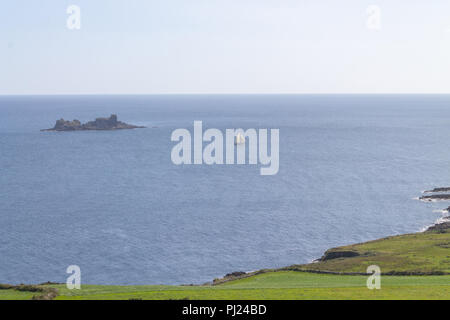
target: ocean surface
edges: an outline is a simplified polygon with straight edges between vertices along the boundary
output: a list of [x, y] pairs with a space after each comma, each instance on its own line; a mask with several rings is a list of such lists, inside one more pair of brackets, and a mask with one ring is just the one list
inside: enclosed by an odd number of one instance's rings
[[[230, 272], [279, 267], [308, 262], [319, 257], [328, 248], [380, 238], [385, 236], [419, 231], [443, 216], [438, 210], [447, 207], [448, 203], [425, 203], [415, 200], [426, 189], [450, 185], [450, 95], [157, 95], [153, 96], [0, 96], [0, 283], [38, 283], [46, 281], [66, 282], [68, 265], [80, 265], [84, 284], [179, 284], [202, 283]], [[192, 132], [194, 120], [201, 120], [205, 128], [278, 128], [280, 132], [280, 169], [276, 176], [260, 176], [260, 165], [174, 165], [171, 161], [171, 134], [174, 129], [185, 128]], [[40, 132], [40, 129], [53, 127], [56, 119], [78, 119], [83, 122], [113, 114], [125, 122], [149, 127], [145, 129], [116, 131]]]

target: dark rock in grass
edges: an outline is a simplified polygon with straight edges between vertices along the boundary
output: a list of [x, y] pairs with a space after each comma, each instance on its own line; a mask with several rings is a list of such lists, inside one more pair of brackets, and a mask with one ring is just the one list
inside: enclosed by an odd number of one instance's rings
[[39, 295], [34, 295], [32, 298], [32, 300], [52, 300], [58, 296], [59, 295], [59, 291], [57, 289], [53, 288], [49, 288], [42, 291], [43, 293]]
[[13, 288], [16, 289], [14, 290], [25, 292], [43, 292], [45, 291], [44, 288], [34, 285], [26, 285], [22, 284]]
[[32, 297], [32, 300], [52, 300], [59, 295], [59, 291], [55, 288], [41, 287], [43, 286], [33, 285], [26, 285], [22, 284], [18, 285], [0, 284], [0, 290], [16, 290], [22, 292], [28, 292], [39, 293]]
[[71, 131], [94, 130], [112, 130], [127, 129], [146, 128], [142, 126], [137, 126], [128, 124], [117, 120], [117, 116], [113, 114], [108, 118], [98, 118], [94, 121], [92, 121], [82, 124], [79, 120], [67, 121], [63, 119], [57, 120], [55, 126], [50, 129], [44, 129], [40, 131]]
[[225, 277], [239, 277], [246, 274], [246, 272], [238, 271], [239, 272], [234, 272], [226, 274]]
[[325, 261], [340, 258], [347, 258], [360, 256], [360, 254], [358, 252], [354, 251], [329, 251], [331, 250], [327, 251], [324, 254], [320, 259], [320, 261]]

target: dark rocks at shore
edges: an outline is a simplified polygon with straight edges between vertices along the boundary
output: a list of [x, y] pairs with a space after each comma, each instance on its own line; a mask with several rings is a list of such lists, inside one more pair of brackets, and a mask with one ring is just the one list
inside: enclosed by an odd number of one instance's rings
[[353, 251], [337, 251], [329, 250], [324, 253], [324, 254], [320, 259], [319, 261], [325, 261], [340, 258], [347, 258], [360, 256], [361, 255], [357, 252]]
[[431, 190], [424, 191], [424, 193], [428, 193], [443, 192], [448, 192], [450, 191], [450, 187], [438, 187], [440, 188], [435, 188]]
[[425, 232], [430, 232], [445, 233], [450, 232], [450, 219], [448, 216], [443, 223], [439, 223], [428, 228]]
[[[439, 187], [432, 190], [422, 192], [425, 193], [438, 193], [436, 194], [428, 195], [419, 197], [419, 200], [426, 201], [437, 201], [439, 200], [446, 201], [450, 200], [450, 193], [440, 193], [443, 192], [450, 192], [450, 187]], [[450, 232], [450, 216], [445, 216], [438, 222], [425, 230], [425, 232], [430, 232], [445, 233]], [[443, 213], [450, 213], [450, 206], [444, 209], [443, 208]]]
[[225, 275], [226, 278], [231, 277], [239, 277], [246, 274], [246, 272], [239, 271], [235, 272], [229, 273]]
[[260, 271], [252, 272], [248, 272], [250, 273], [239, 271], [226, 274], [223, 278], [218, 278], [214, 279], [212, 283], [207, 283], [207, 285], [213, 284], [211, 285], [217, 285], [228, 281], [242, 279], [250, 276], [259, 274], [264, 272], [261, 269]]
[[63, 119], [57, 120], [55, 126], [50, 129], [44, 129], [40, 131], [70, 131], [93, 130], [112, 130], [127, 129], [146, 128], [142, 126], [137, 126], [128, 124], [117, 120], [117, 116], [113, 114], [108, 118], [98, 118], [94, 121], [92, 121], [82, 124], [79, 120], [67, 121]]
[[443, 200], [450, 200], [450, 194], [448, 193], [442, 193], [445, 192], [450, 192], [450, 187], [440, 187], [425, 191], [422, 193], [434, 193], [436, 194], [428, 195], [424, 195], [419, 198], [420, 200], [424, 201]]
[[450, 200], [450, 194], [433, 194], [435, 195], [422, 196], [418, 199], [424, 201], [442, 200]]

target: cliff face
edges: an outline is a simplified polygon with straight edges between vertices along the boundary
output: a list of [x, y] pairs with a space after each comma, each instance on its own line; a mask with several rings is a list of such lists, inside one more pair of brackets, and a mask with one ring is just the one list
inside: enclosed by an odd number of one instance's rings
[[63, 119], [57, 120], [55, 126], [50, 129], [44, 129], [40, 131], [68, 131], [91, 130], [110, 130], [127, 129], [144, 128], [146, 127], [131, 125], [117, 120], [117, 115], [112, 114], [109, 118], [98, 118], [94, 121], [92, 121], [82, 124], [79, 120], [67, 121]]

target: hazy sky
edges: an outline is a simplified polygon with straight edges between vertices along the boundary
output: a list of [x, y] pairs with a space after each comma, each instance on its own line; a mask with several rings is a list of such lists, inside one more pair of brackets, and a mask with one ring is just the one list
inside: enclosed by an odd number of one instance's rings
[[[212, 93], [450, 93], [450, 0], [444, 0], [340, 0], [125, 0], [2, 0], [0, 6], [0, 94], [57, 94]], [[78, 5], [81, 10], [81, 30], [68, 30], [66, 23], [69, 16], [66, 12], [68, 5]], [[381, 10], [381, 30], [374, 30], [367, 27], [368, 14], [366, 10], [371, 5], [377, 5]]]

